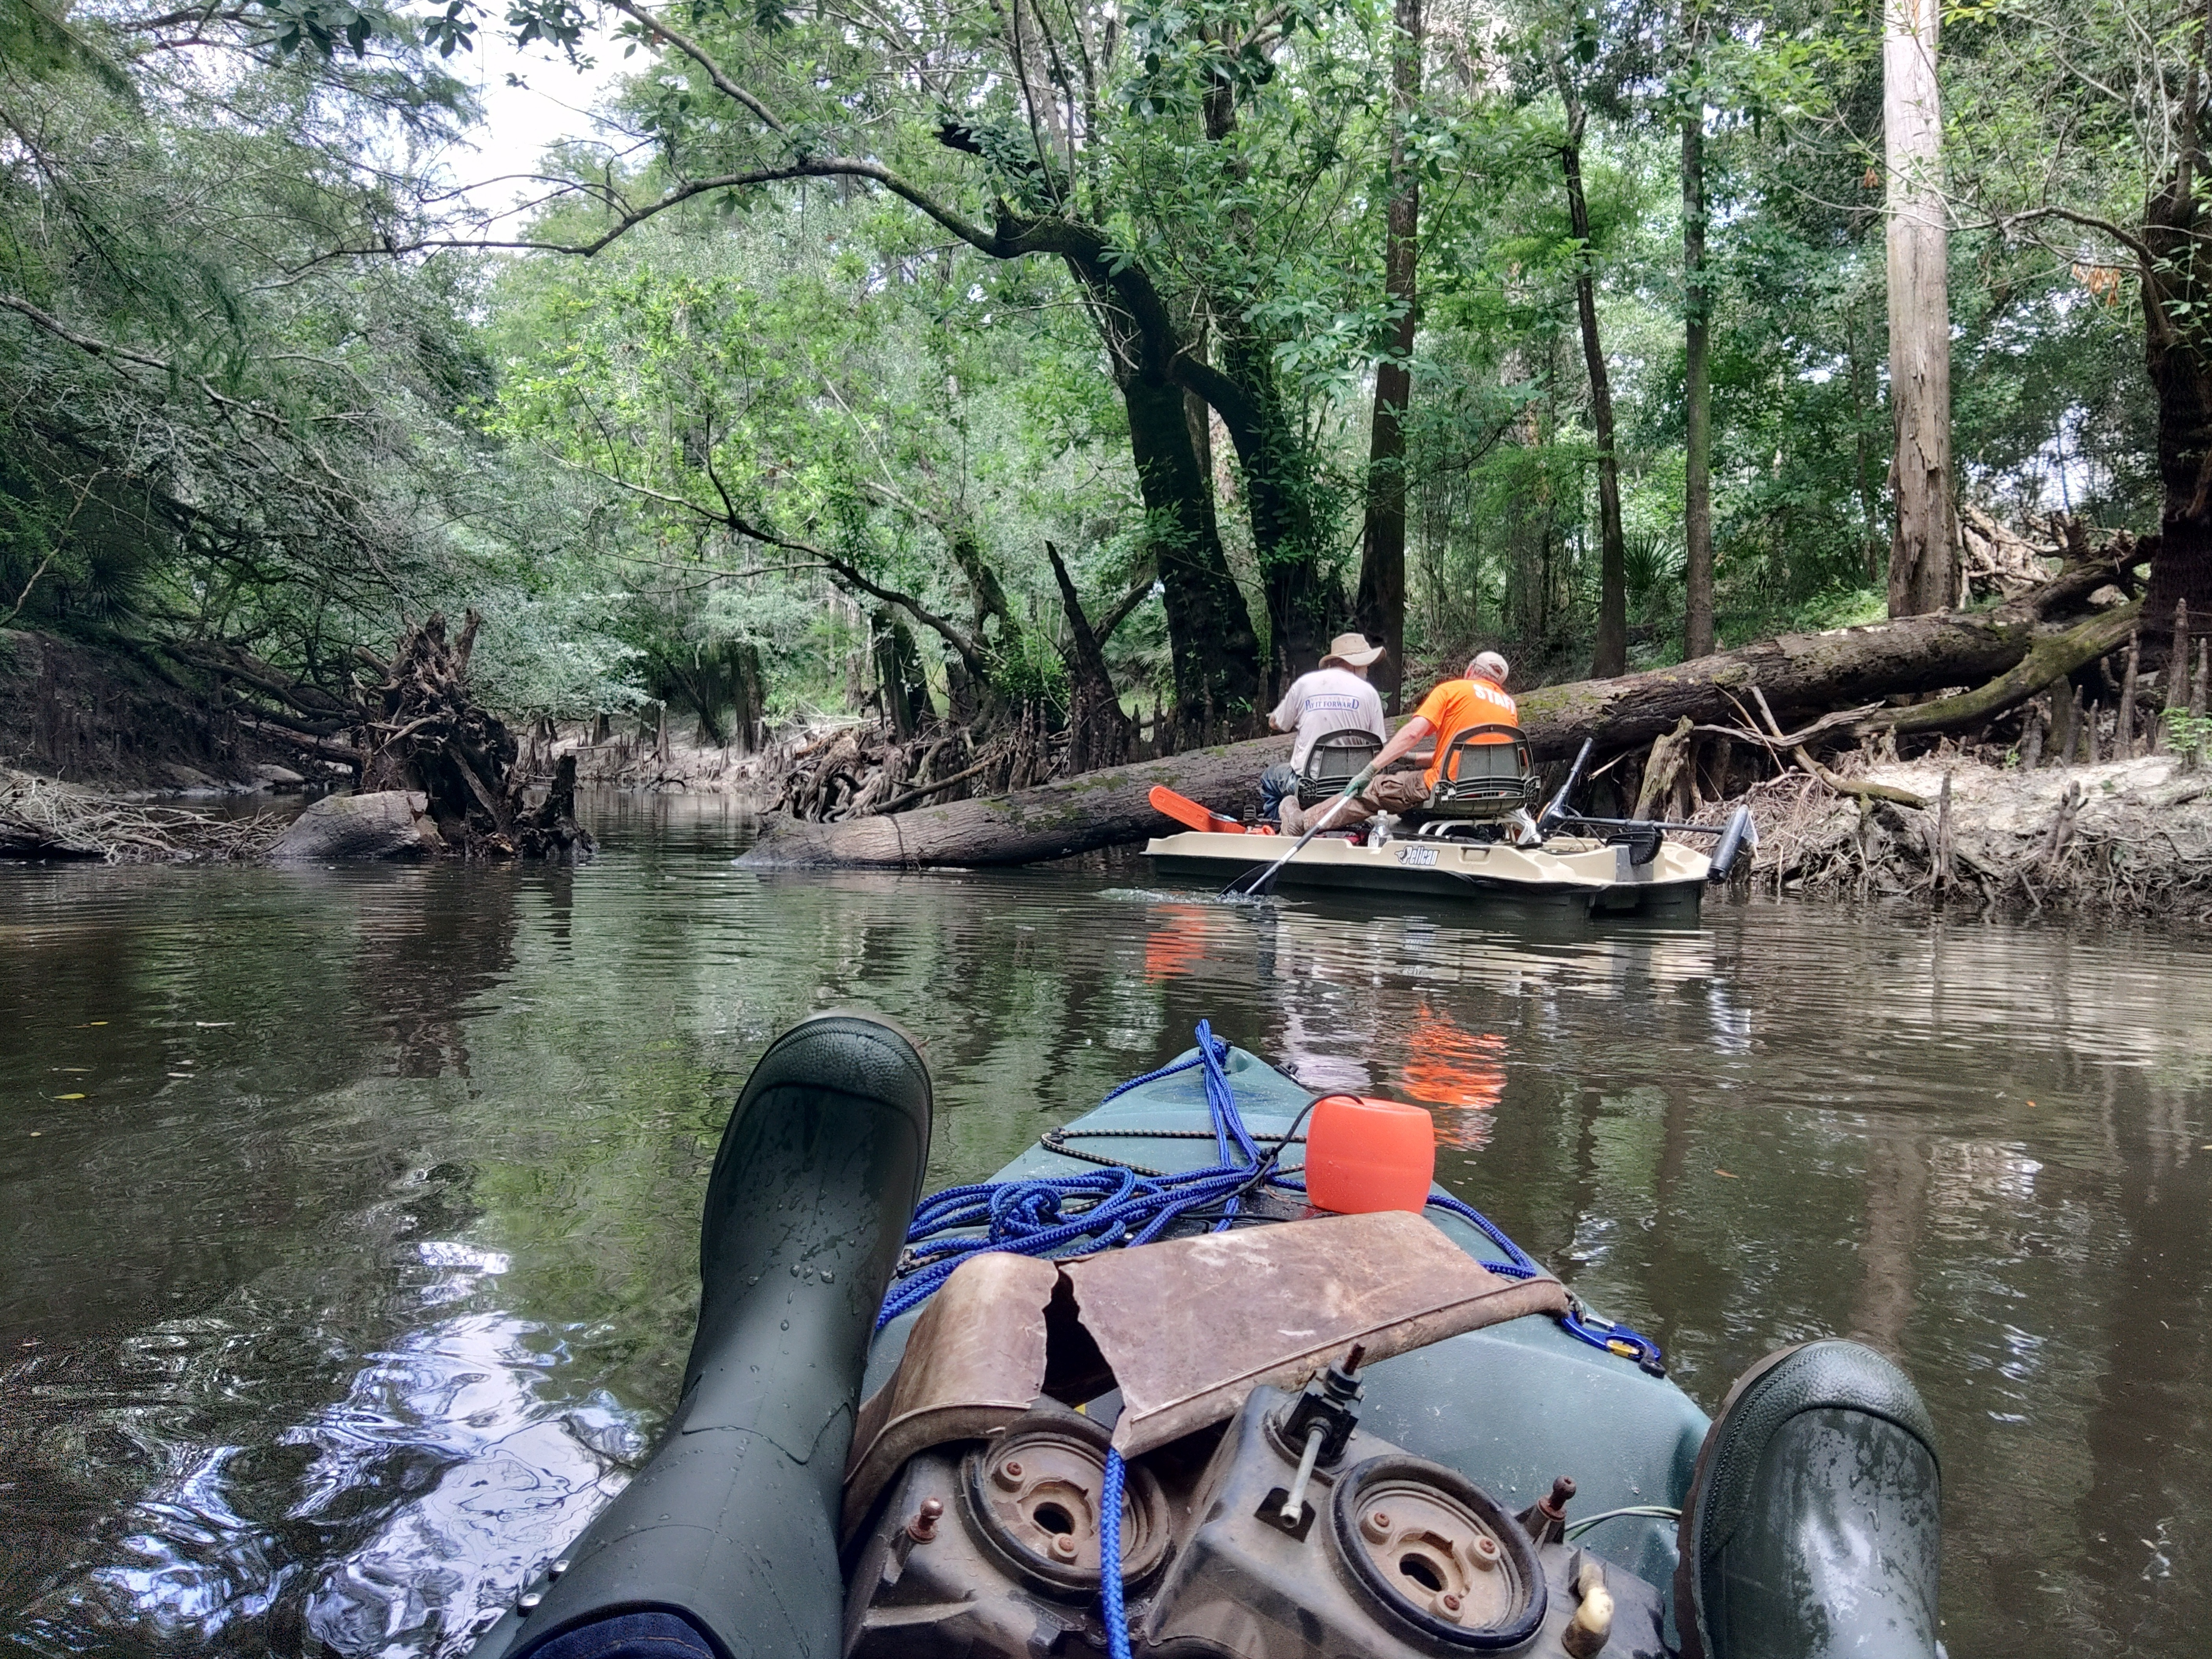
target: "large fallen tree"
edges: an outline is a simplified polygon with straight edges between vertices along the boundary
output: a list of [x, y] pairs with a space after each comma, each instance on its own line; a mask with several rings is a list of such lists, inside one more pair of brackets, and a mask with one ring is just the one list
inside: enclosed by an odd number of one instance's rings
[[[1689, 723], [1771, 746], [1784, 757], [1808, 742], [1851, 740], [1886, 728], [1923, 734], [1978, 726], [2124, 644], [2136, 623], [2136, 605], [2124, 602], [2081, 615], [2091, 596], [2110, 583], [2130, 588], [2141, 558], [2123, 538], [2101, 556], [2078, 559], [2046, 584], [1990, 611], [1944, 612], [1808, 635], [1790, 635], [1649, 672], [1539, 688], [1519, 698], [1522, 720], [1540, 763], [1570, 757], [1587, 738], [1601, 756], [1643, 747]], [[1021, 865], [1142, 839], [1168, 828], [1146, 798], [1156, 783], [1235, 814], [1256, 805], [1258, 774], [1285, 754], [1282, 738], [1211, 747], [1091, 773], [1016, 793], [828, 823], [775, 818], [739, 862], [758, 867], [825, 866], [889, 867]], [[1822, 715], [1809, 730], [1769, 738], [1749, 706], [1759, 700], [1789, 722]], [[1931, 702], [1893, 701], [1951, 692]]]

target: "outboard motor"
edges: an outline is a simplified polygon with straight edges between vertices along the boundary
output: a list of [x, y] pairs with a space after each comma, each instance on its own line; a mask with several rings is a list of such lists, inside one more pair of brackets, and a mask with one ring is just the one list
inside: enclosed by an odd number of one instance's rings
[[654, 1457], [558, 1562], [550, 1563], [476, 1647], [473, 1659], [519, 1659], [563, 1634], [643, 1613], [676, 1620], [676, 1652], [692, 1633], [736, 1659], [837, 1652], [844, 1591], [836, 1546], [841, 1485], [867, 1344], [921, 1191], [930, 1139], [933, 1093], [916, 1049], [897, 1030], [868, 1016], [838, 1012], [814, 1017], [781, 1036], [758, 1062], [733, 1108], [708, 1183], [701, 1241], [702, 1303], [681, 1397]]

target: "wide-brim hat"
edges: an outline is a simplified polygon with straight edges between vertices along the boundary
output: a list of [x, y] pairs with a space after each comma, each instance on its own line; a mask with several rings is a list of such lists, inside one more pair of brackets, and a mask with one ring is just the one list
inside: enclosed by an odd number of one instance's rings
[[1348, 666], [1364, 667], [1371, 665], [1385, 654], [1383, 647], [1369, 646], [1364, 636], [1358, 633], [1346, 633], [1335, 636], [1328, 653], [1321, 658], [1321, 666], [1327, 666], [1333, 663], [1341, 663]]

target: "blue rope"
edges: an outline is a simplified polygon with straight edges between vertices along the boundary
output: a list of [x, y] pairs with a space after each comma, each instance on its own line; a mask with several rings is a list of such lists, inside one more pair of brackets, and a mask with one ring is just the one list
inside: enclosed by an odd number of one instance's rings
[[1109, 1446], [1101, 1493], [1100, 1534], [1103, 1610], [1110, 1659], [1130, 1659], [1131, 1645], [1125, 1608], [1121, 1528], [1127, 1466], [1120, 1451]]
[[[1148, 1243], [1184, 1216], [1221, 1206], [1211, 1231], [1227, 1231], [1237, 1215], [1240, 1196], [1261, 1169], [1263, 1157], [1243, 1122], [1224, 1066], [1231, 1047], [1202, 1019], [1196, 1024], [1197, 1052], [1123, 1083], [1103, 1097], [1106, 1102], [1171, 1075], [1200, 1067], [1218, 1156], [1216, 1166], [1177, 1174], [1148, 1176], [1126, 1168], [1107, 1168], [1077, 1175], [963, 1185], [927, 1198], [915, 1212], [894, 1283], [876, 1321], [877, 1330], [926, 1302], [963, 1261], [981, 1254], [1010, 1252], [1044, 1258]], [[1632, 1328], [1592, 1316], [1571, 1297], [1561, 1327], [1583, 1342], [1654, 1370], [1660, 1364], [1661, 1348]], [[1505, 1277], [1527, 1279], [1542, 1270], [1510, 1237], [1475, 1208], [1449, 1194], [1437, 1194], [1427, 1204], [1465, 1220], [1499, 1249], [1505, 1260], [1484, 1266]], [[1266, 1184], [1304, 1194], [1304, 1180], [1269, 1171]]]

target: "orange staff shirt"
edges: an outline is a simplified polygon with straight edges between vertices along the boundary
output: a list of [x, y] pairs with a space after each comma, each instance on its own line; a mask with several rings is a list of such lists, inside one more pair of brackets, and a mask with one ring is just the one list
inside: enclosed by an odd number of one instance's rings
[[[1432, 789], [1438, 781], [1443, 761], [1453, 738], [1473, 727], [1484, 725], [1518, 726], [1517, 708], [1513, 698], [1500, 688], [1486, 680], [1462, 678], [1442, 682], [1428, 696], [1414, 713], [1437, 733], [1434, 755], [1424, 774], [1425, 783]], [[1501, 737], [1486, 741], [1505, 741]]]

